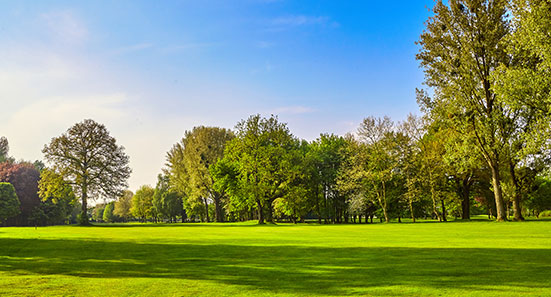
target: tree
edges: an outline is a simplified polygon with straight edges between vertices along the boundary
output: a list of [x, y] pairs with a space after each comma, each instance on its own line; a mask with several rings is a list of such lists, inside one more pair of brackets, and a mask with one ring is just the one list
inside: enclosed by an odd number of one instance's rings
[[129, 159], [122, 146], [118, 146], [115, 139], [110, 135], [105, 126], [90, 119], [87, 119], [69, 128], [66, 133], [52, 139], [49, 145], [44, 146], [43, 152], [47, 161], [51, 163], [54, 171], [59, 174], [73, 186], [73, 191], [79, 196], [82, 203], [82, 210], [80, 220], [81, 225], [89, 225], [87, 213], [87, 201], [89, 197], [94, 198], [99, 196], [110, 197], [117, 197], [127, 185], [127, 180], [132, 170], [128, 166]]
[[70, 184], [63, 180], [63, 177], [50, 169], [46, 168], [41, 171], [38, 186], [38, 194], [41, 201], [41, 204], [33, 210], [33, 221], [35, 225], [48, 225], [64, 223], [69, 220], [70, 217], [77, 202], [77, 199]]
[[[358, 134], [363, 142], [363, 153], [365, 157], [360, 160], [363, 171], [361, 173], [366, 186], [370, 187], [382, 211], [386, 222], [389, 222], [390, 217], [388, 212], [392, 197], [389, 193], [393, 182], [398, 174], [397, 167], [399, 163], [399, 146], [397, 146], [397, 136], [394, 130], [394, 124], [388, 116], [383, 118], [368, 117], [364, 119], [358, 130]], [[365, 191], [367, 194], [370, 190]]]
[[537, 216], [542, 212], [547, 210], [551, 210], [551, 180], [541, 177], [537, 177], [535, 183], [533, 190], [529, 195], [527, 203], [527, 207]]
[[70, 203], [74, 203], [77, 199], [74, 193], [70, 184], [66, 181], [65, 181], [61, 175], [50, 169], [45, 169], [41, 172], [38, 187], [38, 194], [42, 201], [50, 200], [54, 203], [57, 203], [61, 201], [67, 201]]
[[153, 199], [153, 205], [161, 217], [168, 219], [172, 222], [175, 222], [177, 216], [183, 215], [183, 203], [182, 198], [170, 185], [169, 176], [161, 174], [159, 174], [157, 184], [155, 188]]
[[97, 222], [102, 222], [103, 220], [103, 214], [105, 210], [106, 204], [102, 203], [100, 204], [96, 204], [93, 209], [92, 216], [93, 220]]
[[309, 161], [314, 162], [315, 170], [312, 174], [317, 175], [315, 178], [321, 187], [320, 191], [321, 195], [318, 197], [321, 201], [324, 211], [325, 222], [327, 223], [327, 219], [331, 220], [333, 223], [340, 222], [347, 209], [345, 196], [341, 195], [346, 191], [341, 192], [337, 186], [337, 180], [338, 174], [345, 159], [345, 150], [347, 143], [344, 138], [333, 134], [321, 134], [319, 138], [312, 143], [312, 148], [310, 156], [312, 159]]
[[126, 221], [131, 218], [132, 214], [131, 211], [132, 203], [132, 199], [134, 195], [131, 190], [124, 190], [122, 194], [116, 202], [115, 201], [113, 213], [124, 221]]
[[114, 206], [114, 202], [109, 202], [105, 207], [103, 213], [103, 221], [106, 222], [110, 223], [115, 221], [116, 219], [115, 215], [113, 214]]
[[[199, 126], [194, 128], [190, 131], [186, 131], [183, 139], [171, 149], [168, 155], [168, 161], [169, 172], [175, 175], [185, 171], [186, 175], [175, 179], [176, 183], [182, 179], [186, 179], [180, 187], [186, 187], [187, 198], [204, 202], [205, 208], [205, 213], [208, 222], [208, 201], [213, 200], [215, 207], [215, 221], [220, 222], [224, 221], [223, 205], [224, 195], [213, 187], [214, 182], [209, 169], [220, 159], [223, 157], [226, 143], [233, 138], [233, 133], [229, 130], [224, 128]], [[177, 155], [176, 150], [181, 150], [183, 154]], [[183, 167], [180, 171], [178, 167]], [[178, 159], [179, 155], [183, 158]]]
[[138, 189], [134, 195], [132, 199], [132, 206], [131, 211], [133, 216], [141, 219], [144, 223], [148, 218], [152, 218], [155, 213], [153, 209], [153, 198], [155, 190], [150, 186], [144, 185]]
[[0, 223], [5, 224], [7, 219], [15, 216], [20, 213], [19, 205], [20, 206], [19, 200], [16, 194], [15, 188], [9, 183], [4, 182], [0, 182]]
[[15, 189], [20, 202], [21, 214], [15, 218], [18, 225], [24, 225], [29, 223], [28, 219], [31, 215], [34, 208], [40, 205], [40, 200], [38, 194], [38, 182], [40, 178], [40, 174], [33, 164], [26, 162], [15, 163], [5, 162], [0, 164], [0, 182], [8, 182], [12, 184]]
[[3, 162], [7, 160], [8, 158], [9, 149], [9, 145], [8, 141], [6, 137], [2, 136], [1, 138], [0, 136], [0, 162]]
[[531, 163], [535, 160], [544, 158], [550, 154], [544, 150], [550, 149], [551, 122], [550, 118], [551, 108], [551, 45], [548, 40], [551, 33], [551, 5], [550, 1], [530, 0], [514, 0], [511, 6], [512, 18], [514, 25], [513, 33], [506, 41], [508, 54], [512, 57], [512, 62], [501, 66], [494, 74], [495, 90], [498, 95], [518, 116], [511, 124], [515, 127], [510, 134], [507, 150], [508, 175], [512, 185], [511, 189], [515, 214], [515, 220], [523, 220], [521, 204], [524, 195], [522, 187], [522, 172], [526, 172], [525, 168], [536, 169]]
[[277, 117], [263, 118], [258, 115], [252, 115], [246, 120], [239, 122], [236, 127], [237, 137], [227, 144], [224, 159], [226, 164], [235, 164], [238, 171], [238, 182], [234, 183], [241, 189], [233, 192], [241, 195], [233, 197], [242, 200], [241, 204], [248, 205], [255, 204], [258, 214], [258, 224], [264, 224], [264, 210], [267, 222], [273, 222], [273, 203], [276, 199], [284, 197], [286, 193], [286, 186], [290, 181], [291, 176], [289, 163], [286, 159], [291, 157], [290, 151], [298, 148], [298, 143], [291, 134], [286, 124], [280, 123]]
[[502, 64], [507, 65], [509, 61], [505, 49], [504, 39], [510, 32], [510, 25], [507, 19], [507, 0], [490, 1], [484, 0], [471, 1], [461, 0], [449, 0], [449, 7], [439, 0], [433, 8], [434, 16], [430, 18], [418, 44], [422, 47], [417, 57], [425, 71], [427, 85], [435, 90], [435, 94], [431, 105], [443, 106], [447, 112], [447, 117], [462, 134], [476, 140], [468, 145], [474, 145], [483, 156], [492, 173], [492, 181], [497, 210], [497, 220], [502, 221], [507, 219], [503, 200], [500, 171], [502, 164], [504, 146], [507, 142], [511, 127], [506, 123], [514, 115], [496, 95], [493, 89], [491, 75]]

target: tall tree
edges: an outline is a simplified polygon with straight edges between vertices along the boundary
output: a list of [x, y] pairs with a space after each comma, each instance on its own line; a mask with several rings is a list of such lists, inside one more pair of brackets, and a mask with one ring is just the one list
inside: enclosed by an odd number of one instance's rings
[[510, 64], [502, 66], [495, 74], [496, 92], [503, 101], [519, 115], [511, 124], [515, 127], [510, 134], [512, 139], [508, 143], [507, 152], [508, 174], [512, 184], [514, 215], [515, 220], [523, 220], [521, 204], [522, 198], [525, 194], [522, 189], [523, 179], [522, 172], [527, 172], [526, 168], [537, 169], [533, 161], [544, 158], [549, 155], [548, 150], [551, 146], [551, 124], [551, 45], [549, 41], [551, 33], [551, 5], [550, 1], [532, 0], [513, 0], [511, 6], [512, 18], [514, 26], [513, 34], [507, 39], [508, 51], [513, 60]]
[[298, 148], [298, 143], [291, 134], [286, 124], [282, 123], [274, 116], [263, 118], [259, 115], [252, 115], [246, 120], [239, 122], [236, 127], [237, 137], [227, 144], [223, 162], [227, 165], [234, 164], [238, 171], [237, 182], [231, 183], [238, 186], [239, 190], [234, 192], [242, 195], [233, 197], [241, 199], [243, 205], [249, 205], [254, 203], [258, 212], [258, 220], [260, 224], [265, 223], [264, 211], [268, 222], [273, 222], [273, 203], [276, 199], [284, 197], [288, 188], [287, 186], [292, 178], [290, 163], [287, 161], [293, 156], [289, 152]]
[[8, 158], [9, 149], [9, 145], [8, 141], [6, 137], [2, 136], [1, 138], [0, 136], [0, 162], [3, 162], [7, 160]]
[[124, 151], [124, 147], [117, 145], [116, 140], [110, 135], [105, 126], [87, 118], [82, 122], [75, 124], [59, 137], [53, 138], [49, 144], [44, 147], [43, 152], [47, 161], [52, 163], [52, 168], [71, 184], [75, 193], [80, 196], [82, 204], [82, 210], [80, 218], [80, 225], [89, 225], [87, 211], [87, 201], [89, 197], [105, 196], [113, 198], [119, 196], [123, 189], [127, 188], [127, 180], [132, 170], [128, 167], [129, 159]]
[[397, 135], [394, 130], [394, 124], [388, 116], [383, 118], [368, 117], [364, 119], [358, 130], [358, 134], [364, 145], [362, 146], [365, 157], [361, 160], [363, 169], [362, 173], [364, 182], [371, 187], [377, 202], [382, 211], [386, 222], [390, 221], [389, 210], [392, 196], [389, 194], [392, 187], [392, 183], [398, 175], [397, 169], [399, 162], [400, 147], [398, 146]]
[[333, 223], [340, 222], [347, 208], [346, 203], [346, 197], [342, 194], [346, 191], [339, 191], [337, 184], [338, 174], [345, 159], [345, 150], [347, 143], [344, 138], [333, 134], [321, 134], [319, 138], [312, 143], [312, 156], [315, 163], [315, 170], [313, 174], [317, 175], [316, 178], [321, 188], [321, 204], [324, 210], [324, 216], [326, 223], [329, 218]]
[[422, 47], [417, 57], [425, 71], [427, 85], [435, 90], [434, 104], [446, 106], [449, 120], [465, 135], [474, 134], [474, 145], [483, 156], [491, 171], [494, 194], [496, 202], [498, 220], [507, 220], [502, 192], [500, 170], [502, 166], [503, 148], [507, 142], [508, 130], [507, 120], [513, 116], [496, 95], [493, 90], [491, 76], [495, 69], [502, 64], [508, 64], [509, 58], [505, 51], [504, 39], [510, 32], [510, 25], [508, 20], [506, 0], [450, 0], [448, 7], [440, 0], [433, 7], [434, 16], [429, 19], [418, 43]]
[[[187, 179], [181, 186], [186, 187], [187, 198], [202, 201], [205, 206], [205, 213], [208, 218], [208, 200], [214, 201], [215, 211], [215, 221], [220, 222], [224, 221], [223, 201], [225, 197], [222, 192], [217, 191], [213, 186], [214, 182], [210, 172], [210, 167], [223, 157], [226, 143], [233, 138], [233, 133], [229, 130], [224, 128], [199, 126], [194, 128], [190, 131], [186, 131], [183, 139], [177, 144], [173, 148], [169, 154], [169, 163], [168, 161], [169, 172], [175, 175], [185, 170], [186, 175], [180, 178], [176, 177], [174, 181], [177, 183], [181, 178]], [[174, 150], [182, 150], [181, 159], [177, 159], [178, 155]], [[177, 167], [183, 167], [182, 171]]]

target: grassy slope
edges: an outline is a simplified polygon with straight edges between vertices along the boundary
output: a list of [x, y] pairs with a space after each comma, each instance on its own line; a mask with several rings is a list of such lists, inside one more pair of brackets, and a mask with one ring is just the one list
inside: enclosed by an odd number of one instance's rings
[[35, 296], [39, 295], [110, 296], [227, 296], [242, 295], [265, 296], [281, 295], [298, 296], [368, 295], [441, 296], [456, 295], [511, 296], [520, 295], [551, 296], [551, 222], [500, 223], [480, 222], [354, 225], [297, 225], [259, 226], [251, 224], [131, 225], [105, 225], [93, 227], [66, 226], [39, 228], [0, 228], [0, 295]]

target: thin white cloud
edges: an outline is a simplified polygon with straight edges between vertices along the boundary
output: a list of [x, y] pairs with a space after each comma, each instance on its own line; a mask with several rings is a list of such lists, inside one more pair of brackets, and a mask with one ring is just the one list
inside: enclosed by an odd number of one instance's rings
[[215, 47], [220, 45], [220, 43], [199, 42], [194, 42], [190, 43], [182, 44], [177, 45], [169, 46], [162, 49], [162, 52], [168, 53], [175, 52], [192, 49], [207, 48]]
[[329, 23], [330, 18], [325, 16], [317, 16], [295, 15], [290, 16], [285, 16], [276, 18], [271, 21], [272, 25], [279, 26], [288, 26], [295, 27], [293, 26], [314, 25], [321, 25]]

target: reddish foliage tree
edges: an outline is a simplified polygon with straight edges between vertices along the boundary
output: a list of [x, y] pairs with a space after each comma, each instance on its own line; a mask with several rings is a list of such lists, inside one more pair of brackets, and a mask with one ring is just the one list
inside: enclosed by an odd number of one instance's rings
[[5, 163], [0, 163], [0, 182], [8, 182], [12, 184], [20, 201], [21, 214], [15, 218], [15, 224], [19, 225], [28, 224], [28, 217], [30, 216], [33, 209], [41, 203], [38, 194], [38, 182], [40, 178], [40, 174], [33, 164], [25, 162], [17, 163], [3, 162]]

